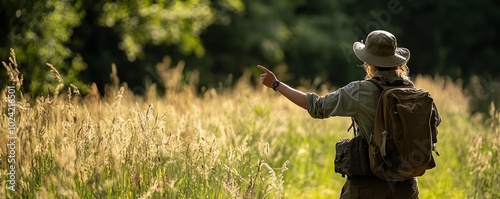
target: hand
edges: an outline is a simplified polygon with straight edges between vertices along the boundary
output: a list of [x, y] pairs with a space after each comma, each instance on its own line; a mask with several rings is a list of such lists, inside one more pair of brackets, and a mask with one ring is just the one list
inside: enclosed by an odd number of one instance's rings
[[272, 88], [273, 83], [276, 81], [278, 81], [276, 77], [273, 72], [263, 66], [259, 65], [257, 67], [264, 72], [260, 76], [261, 83], [267, 87]]

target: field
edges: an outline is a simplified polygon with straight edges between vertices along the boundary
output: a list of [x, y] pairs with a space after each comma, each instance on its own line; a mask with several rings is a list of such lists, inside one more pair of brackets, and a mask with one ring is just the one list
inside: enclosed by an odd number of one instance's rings
[[[220, 87], [203, 89], [200, 93], [196, 89], [196, 75], [190, 79], [182, 78], [183, 63], [171, 65], [167, 60], [157, 66], [166, 88], [163, 96], [156, 95], [158, 86], [152, 84], [148, 85], [144, 96], [134, 96], [126, 84], [119, 84], [115, 72], [111, 75], [114, 83], [107, 86], [105, 96], [101, 97], [95, 86], [90, 86], [87, 95], [82, 96], [77, 87], [63, 84], [64, 80], [54, 68], [47, 67], [61, 84], [52, 86], [53, 92], [32, 100], [19, 89], [22, 85], [22, 80], [15, 70], [17, 66], [14, 59], [9, 63], [3, 63], [9, 72], [13, 87], [2, 86], [2, 97], [0, 123], [0, 169], [3, 179], [0, 183], [0, 196], [31, 198], [337, 198], [345, 179], [333, 172], [333, 164], [335, 143], [342, 138], [351, 137], [353, 132], [346, 132], [351, 119], [338, 117], [321, 120], [311, 118], [306, 111], [294, 105], [278, 94], [258, 84], [253, 86], [256, 80], [249, 74], [236, 81], [233, 88]], [[440, 110], [443, 121], [439, 129], [438, 148], [441, 156], [435, 158], [437, 166], [418, 179], [421, 198], [499, 198], [500, 164], [498, 153], [500, 147], [499, 128], [500, 116], [493, 106], [489, 117], [468, 114], [468, 96], [461, 89], [462, 85], [445, 77], [414, 76], [415, 85], [431, 92]], [[336, 88], [323, 86], [315, 92], [323, 94]], [[310, 83], [305, 82], [299, 90], [314, 91]], [[15, 133], [10, 132], [9, 118], [15, 118]], [[8, 107], [15, 107], [15, 114], [10, 114]], [[16, 96], [13, 102], [9, 96]]]

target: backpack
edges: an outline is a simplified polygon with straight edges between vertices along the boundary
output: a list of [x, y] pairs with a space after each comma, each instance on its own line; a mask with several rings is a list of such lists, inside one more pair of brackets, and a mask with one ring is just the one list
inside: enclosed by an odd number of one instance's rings
[[433, 169], [436, 165], [432, 153], [433, 150], [439, 156], [434, 144], [437, 142], [437, 126], [440, 121], [439, 114], [431, 96], [426, 90], [415, 88], [411, 81], [398, 81], [391, 83], [382, 79], [372, 78], [369, 81], [375, 84], [381, 92], [376, 110], [374, 128], [374, 132], [369, 136], [368, 141], [370, 169], [373, 174], [379, 178], [388, 181], [397, 181], [409, 179], [423, 175], [429, 169]]

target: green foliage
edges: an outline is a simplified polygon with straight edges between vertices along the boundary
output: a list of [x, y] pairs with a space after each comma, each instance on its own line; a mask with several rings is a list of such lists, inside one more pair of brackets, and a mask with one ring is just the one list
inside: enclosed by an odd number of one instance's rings
[[[198, 57], [205, 53], [199, 37], [201, 31], [214, 22], [215, 15], [215, 11], [211, 6], [211, 2], [207, 0], [167, 1], [154, 2], [150, 1], [124, 0], [123, 1], [105, 2], [102, 9], [102, 14], [99, 19], [99, 25], [106, 27], [110, 27], [120, 34], [121, 40], [119, 48], [125, 51], [129, 61], [134, 61], [137, 56], [143, 57], [143, 46], [147, 44], [160, 45], [178, 45], [181, 51], [186, 54], [195, 53]], [[231, 0], [221, 2], [230, 9], [241, 10], [242, 6], [238, 1]]]
[[47, 1], [6, 1], [2, 2], [2, 7], [7, 8], [3, 14], [9, 16], [8, 24], [9, 32], [6, 38], [8, 41], [8, 46], [3, 46], [0, 48], [3, 53], [7, 53], [9, 48], [15, 48], [17, 55], [17, 59], [20, 64], [20, 69], [24, 75], [30, 90], [36, 95], [49, 88], [47, 84], [55, 83], [46, 69], [45, 63], [50, 63], [60, 70], [67, 80], [66, 84], [72, 83], [83, 87], [82, 82], [78, 81], [78, 76], [81, 71], [85, 69], [85, 63], [81, 56], [75, 53], [65, 45], [70, 41], [73, 28], [80, 24], [83, 13], [79, 11], [81, 5], [80, 1], [71, 2], [67, 1], [58, 1], [51, 0]]
[[[1, 17], [8, 20], [8, 36], [1, 42], [0, 49], [7, 53], [9, 48], [15, 48], [18, 55], [18, 60], [30, 91], [35, 95], [39, 95], [48, 88], [47, 84], [54, 83], [45, 69], [45, 62], [53, 65], [59, 70], [66, 81], [66, 85], [73, 83], [85, 92], [85, 83], [98, 82], [101, 86], [110, 77], [102, 76], [102, 64], [109, 65], [114, 62], [123, 63], [120, 59], [121, 55], [112, 49], [117, 48], [124, 52], [127, 64], [133, 62], [138, 58], [144, 59], [144, 46], [178, 46], [178, 50], [183, 54], [188, 55], [193, 54], [198, 57], [204, 55], [205, 51], [199, 36], [202, 31], [215, 22], [232, 12], [240, 12], [244, 6], [239, 0], [230, 0], [218, 1], [217, 8], [208, 0], [168, 1], [137, 1], [133, 0], [115, 1], [98, 0], [92, 1], [81, 1], [77, 0], [59, 1], [52, 0], [40, 2], [32, 1], [11, 1], [3, 0]], [[140, 67], [133, 67], [131, 73], [136, 75], [132, 82], [143, 79], [137, 73], [144, 74]], [[159, 52], [157, 58], [163, 57], [167, 53]], [[121, 38], [114, 43], [116, 37]], [[106, 43], [98, 43], [101, 39]]]
[[[291, 21], [292, 31], [294, 36], [288, 44], [286, 52], [287, 56], [286, 62], [290, 64], [291, 72], [309, 77], [318, 77], [325, 81], [333, 80], [337, 84], [345, 83], [350, 80], [360, 78], [356, 74], [356, 67], [351, 67], [359, 62], [354, 59], [352, 52], [352, 37], [350, 33], [350, 29], [353, 25], [353, 21], [344, 10], [346, 2], [342, 1], [318, 1], [304, 4], [296, 8], [296, 18]], [[343, 48], [347, 45], [347, 49]]]

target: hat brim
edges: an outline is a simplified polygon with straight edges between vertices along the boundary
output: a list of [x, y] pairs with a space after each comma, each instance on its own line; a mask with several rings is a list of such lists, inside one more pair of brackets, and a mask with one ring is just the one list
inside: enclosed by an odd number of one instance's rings
[[388, 56], [378, 56], [371, 54], [370, 53], [366, 51], [365, 44], [364, 44], [360, 42], [355, 42], [353, 45], [353, 50], [356, 56], [362, 61], [380, 67], [394, 67], [402, 65], [408, 62], [408, 61], [410, 57], [410, 52], [408, 49], [400, 47], [396, 48], [396, 51], [394, 55]]

